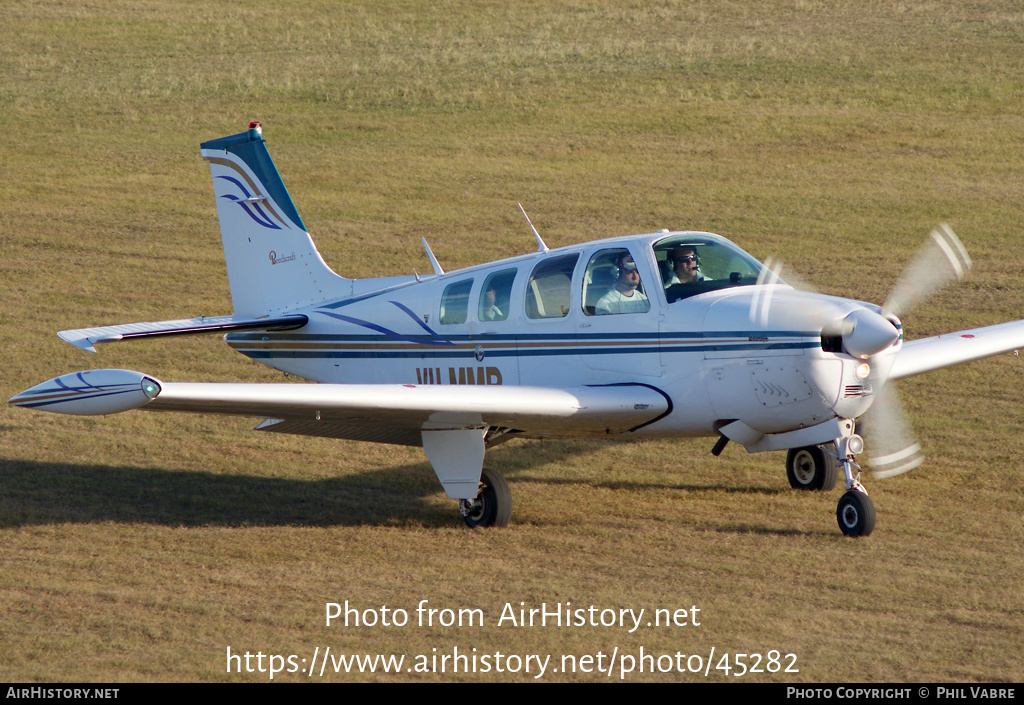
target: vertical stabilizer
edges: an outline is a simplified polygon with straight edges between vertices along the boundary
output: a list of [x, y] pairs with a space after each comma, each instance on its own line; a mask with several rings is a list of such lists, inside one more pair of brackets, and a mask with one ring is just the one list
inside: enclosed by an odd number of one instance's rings
[[210, 164], [233, 305], [235, 314], [256, 317], [279, 314], [352, 292], [350, 281], [334, 273], [320, 256], [267, 150], [259, 123], [254, 121], [246, 132], [205, 142], [201, 146], [201, 155]]

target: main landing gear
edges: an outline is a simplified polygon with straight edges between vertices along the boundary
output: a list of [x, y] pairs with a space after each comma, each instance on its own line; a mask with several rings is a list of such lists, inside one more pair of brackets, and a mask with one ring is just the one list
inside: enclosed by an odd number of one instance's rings
[[855, 455], [863, 450], [863, 441], [860, 436], [853, 434], [838, 439], [831, 445], [806, 447], [791, 449], [786, 456], [787, 476], [793, 489], [830, 491], [835, 485], [841, 468], [845, 477], [847, 490], [839, 501], [836, 513], [838, 524], [843, 533], [848, 536], [867, 536], [873, 531], [876, 519], [875, 507], [859, 479], [859, 473], [854, 476], [854, 468], [859, 468], [855, 461]]
[[511, 491], [503, 476], [497, 471], [482, 466], [484, 460], [486, 427], [469, 425], [461, 426], [441, 421], [435, 421], [425, 425], [421, 433], [424, 450], [442, 486], [449, 497], [458, 500], [460, 512], [467, 525], [471, 527], [506, 526], [510, 520], [512, 506]]
[[479, 487], [476, 498], [470, 499], [463, 499], [459, 501], [460, 512], [467, 525], [474, 528], [492, 526], [506, 526], [510, 520], [512, 507], [511, 491], [504, 477], [497, 471], [484, 467], [481, 472]]
[[836, 483], [841, 465], [835, 454], [819, 446], [789, 449], [786, 460], [787, 476], [792, 488], [802, 490], [812, 490], [829, 491], [833, 489]]

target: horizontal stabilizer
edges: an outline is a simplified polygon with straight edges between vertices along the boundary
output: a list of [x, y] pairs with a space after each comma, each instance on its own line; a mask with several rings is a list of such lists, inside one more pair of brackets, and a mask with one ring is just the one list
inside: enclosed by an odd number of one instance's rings
[[293, 330], [303, 326], [309, 321], [305, 315], [292, 315], [275, 317], [254, 318], [242, 316], [228, 315], [229, 316], [205, 317], [155, 322], [141, 322], [103, 327], [69, 330], [58, 332], [60, 338], [87, 351], [96, 353], [95, 344], [115, 342], [135, 338], [225, 332], [255, 329], [276, 330]]

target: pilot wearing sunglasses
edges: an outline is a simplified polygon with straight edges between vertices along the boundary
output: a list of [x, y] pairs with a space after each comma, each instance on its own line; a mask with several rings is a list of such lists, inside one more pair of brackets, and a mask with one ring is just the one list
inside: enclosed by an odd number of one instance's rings
[[703, 281], [704, 277], [699, 272], [700, 260], [695, 248], [691, 246], [681, 246], [671, 250], [669, 260], [672, 267], [672, 273], [665, 285], [666, 288], [676, 284], [682, 284]]

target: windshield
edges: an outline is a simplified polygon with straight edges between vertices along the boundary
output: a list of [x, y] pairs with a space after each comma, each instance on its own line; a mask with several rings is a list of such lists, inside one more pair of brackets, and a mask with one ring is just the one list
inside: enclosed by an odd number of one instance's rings
[[755, 285], [762, 270], [762, 264], [732, 243], [722, 238], [706, 234], [689, 233], [670, 236], [653, 244], [668, 303], [709, 291], [739, 286]]

